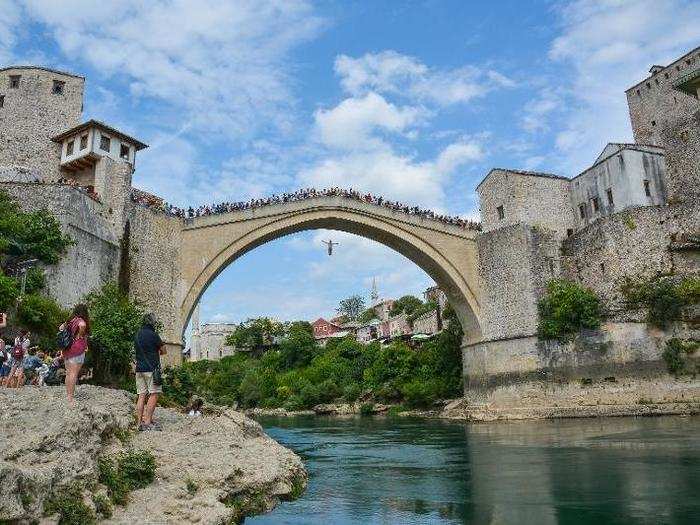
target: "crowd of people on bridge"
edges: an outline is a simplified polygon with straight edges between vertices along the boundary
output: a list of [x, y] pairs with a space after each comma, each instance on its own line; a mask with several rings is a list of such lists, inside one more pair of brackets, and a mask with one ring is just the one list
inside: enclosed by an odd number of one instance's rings
[[142, 192], [132, 192], [132, 200], [138, 204], [175, 216], [187, 219], [259, 208], [272, 205], [294, 202], [321, 197], [341, 197], [379, 206], [411, 215], [438, 221], [467, 229], [476, 230], [482, 229], [480, 223], [459, 217], [438, 213], [415, 206], [411, 206], [367, 193], [363, 193], [350, 189], [344, 189], [335, 187], [321, 190], [310, 188], [268, 197], [236, 202], [227, 202], [184, 209], [167, 203], [155, 196]]

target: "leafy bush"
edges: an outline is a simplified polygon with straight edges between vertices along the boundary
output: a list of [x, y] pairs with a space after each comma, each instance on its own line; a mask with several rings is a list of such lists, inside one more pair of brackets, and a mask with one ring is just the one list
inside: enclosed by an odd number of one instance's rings
[[106, 519], [110, 518], [113, 513], [113, 508], [112, 503], [109, 498], [102, 493], [97, 493], [92, 495], [92, 500], [95, 507], [96, 512], [102, 517]]
[[55, 334], [59, 325], [63, 323], [67, 318], [69, 314], [60, 307], [53, 299], [35, 294], [31, 294], [25, 296], [19, 304], [17, 310], [17, 318], [20, 324], [39, 335], [47, 336], [51, 336]]
[[88, 525], [96, 523], [96, 517], [93, 511], [85, 503], [83, 499], [82, 487], [76, 483], [60, 489], [54, 496], [45, 503], [44, 508], [44, 515], [51, 516], [57, 514], [59, 515], [58, 525]]
[[98, 478], [99, 482], [107, 487], [109, 497], [114, 504], [125, 506], [128, 500], [129, 487], [122, 475], [119, 472], [116, 463], [111, 459], [106, 457], [98, 458]]
[[31, 267], [27, 272], [26, 276], [25, 289], [25, 293], [32, 294], [36, 293], [40, 291], [44, 288], [45, 284], [45, 273], [41, 268], [37, 267]]
[[366, 416], [373, 415], [374, 413], [375, 407], [373, 403], [363, 403], [360, 407], [360, 413], [362, 416]]
[[672, 276], [660, 276], [649, 279], [642, 278], [626, 279], [622, 284], [621, 289], [628, 306], [635, 309], [647, 309], [647, 322], [660, 328], [666, 328], [671, 322], [681, 318], [682, 308], [700, 302], [700, 277], [688, 277], [680, 278]]
[[106, 284], [98, 291], [93, 292], [87, 296], [87, 302], [90, 314], [91, 328], [91, 335], [90, 340], [91, 350], [88, 354], [89, 363], [93, 368], [93, 373], [96, 381], [102, 383], [114, 383], [131, 374], [131, 365], [133, 358], [133, 340], [141, 324], [145, 312], [142, 306], [130, 300], [124, 293], [120, 291], [116, 283], [111, 282]]
[[156, 462], [152, 452], [145, 450], [129, 450], [119, 455], [115, 460], [108, 457], [99, 458], [98, 463], [99, 482], [106, 486], [110, 498], [113, 503], [124, 506], [128, 501], [128, 495], [130, 491], [145, 487], [152, 483], [155, 477]]
[[70, 237], [62, 233], [57, 219], [48, 210], [42, 210], [24, 213], [5, 191], [0, 191], [0, 253], [6, 256], [3, 265], [12, 266], [20, 261], [31, 258], [36, 258], [47, 264], [54, 264], [58, 262], [60, 257], [73, 242]]
[[400, 388], [403, 395], [406, 405], [412, 408], [426, 408], [432, 405], [440, 397], [440, 393], [444, 390], [444, 386], [440, 384], [440, 379], [434, 378], [427, 381], [416, 379], [405, 384]]
[[673, 338], [667, 341], [662, 357], [666, 364], [668, 371], [675, 376], [681, 375], [687, 371], [687, 356], [700, 348], [700, 342], [692, 340], [682, 340], [678, 338]]
[[351, 383], [346, 385], [343, 391], [343, 397], [346, 401], [350, 403], [354, 403], [360, 397], [362, 390], [362, 386], [358, 383]]
[[19, 295], [20, 290], [16, 279], [4, 275], [0, 272], [0, 310], [7, 311], [10, 307], [14, 306]]
[[151, 452], [147, 450], [131, 450], [120, 455], [118, 459], [118, 470], [120, 475], [124, 480], [129, 489], [134, 490], [146, 487], [153, 482], [155, 477], [156, 463], [155, 458]]
[[594, 329], [600, 326], [602, 313], [599, 299], [592, 290], [584, 288], [577, 284], [569, 281], [557, 279], [548, 283], [546, 295], [539, 301], [538, 306], [539, 315], [538, 336], [542, 339], [551, 339], [566, 340], [582, 329]]

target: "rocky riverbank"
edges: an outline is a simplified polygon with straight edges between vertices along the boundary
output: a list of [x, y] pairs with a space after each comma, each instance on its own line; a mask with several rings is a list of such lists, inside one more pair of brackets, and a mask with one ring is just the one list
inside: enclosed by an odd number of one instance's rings
[[90, 386], [79, 386], [76, 407], [66, 407], [64, 389], [57, 387], [0, 390], [0, 522], [57, 522], [58, 514], [46, 516], [49, 502], [65, 496], [67, 487], [79, 487], [83, 501], [99, 519], [99, 495], [107, 491], [99, 482], [98, 460], [102, 457], [116, 457], [128, 450], [150, 450], [156, 460], [155, 478], [151, 484], [130, 493], [126, 506], [115, 505], [107, 523], [238, 523], [244, 516], [269, 511], [280, 501], [297, 498], [305, 488], [307, 476], [300, 458], [265, 435], [259, 424], [232, 410], [226, 410], [216, 417], [190, 418], [171, 409], [157, 409], [156, 417], [163, 426], [163, 432], [133, 433], [133, 416], [134, 396], [126, 392]]
[[245, 412], [250, 417], [269, 416], [288, 417], [318, 415], [328, 416], [381, 415], [425, 417], [479, 422], [485, 421], [532, 419], [673, 415], [691, 415], [700, 414], [700, 379], [690, 378], [678, 378], [666, 377], [618, 380], [614, 378], [590, 383], [572, 382], [565, 383], [539, 382], [530, 382], [496, 388], [484, 393], [436, 403], [433, 408], [424, 410], [408, 410], [399, 405], [363, 403], [341, 403], [317, 405], [310, 410], [288, 411], [282, 408], [272, 409], [250, 409]]

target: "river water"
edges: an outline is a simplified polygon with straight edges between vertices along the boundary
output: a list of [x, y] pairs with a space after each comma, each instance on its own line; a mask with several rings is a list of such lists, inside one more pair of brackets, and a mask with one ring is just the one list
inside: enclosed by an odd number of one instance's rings
[[458, 523], [531, 524], [700, 524], [700, 417], [614, 418], [466, 424], [423, 419], [357, 417], [349, 419], [317, 417], [267, 418], [260, 420], [270, 436], [297, 452], [304, 460], [310, 475], [308, 490], [297, 502], [283, 503], [270, 514], [245, 520], [251, 524], [313, 524], [334, 525], [357, 524], [453, 524]]

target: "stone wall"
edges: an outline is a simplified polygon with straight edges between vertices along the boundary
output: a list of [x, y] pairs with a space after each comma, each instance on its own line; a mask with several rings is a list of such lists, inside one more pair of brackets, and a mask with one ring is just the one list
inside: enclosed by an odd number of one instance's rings
[[[23, 166], [35, 169], [47, 182], [59, 179], [60, 145], [51, 141], [51, 138], [66, 130], [79, 124], [82, 115], [84, 78], [40, 68], [10, 68], [0, 70], [0, 95], [4, 95], [4, 103], [0, 111], [0, 166]], [[54, 79], [65, 83], [62, 94], [54, 94], [52, 91]], [[18, 88], [10, 88], [10, 76], [21, 76]]]
[[527, 337], [481, 343], [465, 347], [463, 351], [463, 362], [466, 394], [472, 395], [509, 385], [531, 382], [566, 382], [613, 377], [617, 379], [625, 377], [648, 378], [668, 375], [662, 356], [666, 341], [672, 337], [700, 338], [700, 330], [678, 325], [668, 332], [653, 329], [642, 323], [606, 323], [600, 331], [590, 331], [580, 335], [570, 342], [540, 341], [535, 337]]
[[638, 84], [626, 91], [628, 105], [635, 142], [643, 144], [663, 145], [661, 132], [668, 120], [697, 111], [700, 106], [698, 100], [672, 88], [673, 84], [679, 77], [700, 66], [700, 48], [697, 48], [665, 67], [660, 69]]
[[109, 220], [104, 211], [103, 206], [78, 189], [64, 185], [27, 183], [0, 183], [0, 189], [5, 191], [18, 202], [23, 210], [28, 212], [46, 208], [60, 221], [62, 228], [75, 242], [67, 251], [58, 264], [46, 266], [47, 292], [60, 304], [65, 307], [70, 307], [83, 300], [86, 294], [101, 287], [107, 281], [116, 280], [119, 270], [119, 240], [114, 234]]
[[[554, 230], [560, 237], [564, 237], [574, 221], [569, 195], [569, 180], [563, 177], [510, 170], [493, 169], [477, 189], [479, 196], [483, 231], [487, 232], [500, 228], [521, 223]], [[499, 218], [499, 207], [502, 207], [503, 219]]]
[[669, 121], [668, 125], [663, 130], [661, 136], [666, 151], [668, 198], [670, 202], [700, 202], [700, 108], [693, 113], [687, 114]]
[[700, 273], [697, 248], [676, 249], [682, 240], [697, 235], [700, 230], [700, 214], [696, 203], [681, 203], [672, 205], [635, 208], [601, 219], [574, 234], [562, 243], [562, 274], [566, 278], [580, 283], [594, 290], [603, 300], [606, 307], [615, 318], [626, 319], [630, 317], [621, 306], [620, 284], [625, 277], [643, 276], [650, 277], [658, 274], [673, 273]]
[[518, 224], [481, 234], [477, 239], [479, 258], [479, 273], [483, 283], [482, 316], [484, 323], [482, 333], [485, 340], [512, 338], [533, 335], [537, 329], [537, 302], [543, 293], [548, 281], [559, 274], [558, 236], [552, 231]]
[[181, 236], [182, 220], [152, 211], [144, 207], [127, 203], [125, 232], [128, 232], [128, 238], [123, 239], [124, 252], [121, 259], [128, 268], [123, 275], [121, 280], [124, 285], [128, 284], [129, 296], [145, 304], [163, 325], [162, 338], [167, 344], [168, 355], [163, 361], [167, 363], [179, 363], [181, 359], [183, 329], [180, 325], [180, 301], [186, 291], [178, 289], [181, 248]]

